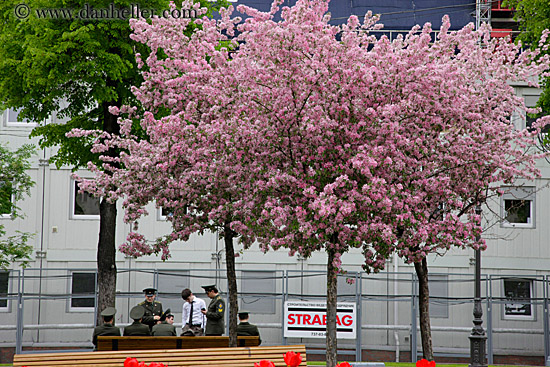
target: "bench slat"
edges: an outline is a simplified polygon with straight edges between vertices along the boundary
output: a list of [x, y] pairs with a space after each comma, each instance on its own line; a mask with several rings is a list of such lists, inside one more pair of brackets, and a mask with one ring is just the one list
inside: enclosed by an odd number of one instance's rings
[[[140, 336], [98, 336], [97, 351], [125, 350], [158, 349], [191, 349], [202, 348], [229, 347], [229, 336], [187, 336], [183, 337], [174, 336], [162, 337]], [[237, 336], [237, 344], [239, 347], [252, 346], [259, 346], [259, 336]]]
[[[86, 357], [92, 359], [102, 359], [106, 357], [118, 356], [122, 355], [129, 356], [151, 356], [155, 357], [174, 356], [182, 355], [180, 350], [134, 350], [132, 351], [124, 351], [124, 353], [116, 352], [83, 352], [61, 353], [25, 354], [21, 354], [17, 355], [17, 358], [24, 358], [28, 360], [37, 359], [35, 360], [54, 359], [72, 359], [74, 355], [78, 356], [81, 358]], [[211, 355], [226, 355], [231, 356], [245, 354], [249, 353], [250, 348], [203, 348], [197, 349], [185, 350], [185, 355], [189, 356], [198, 355], [196, 356]], [[289, 348], [294, 346], [265, 346], [258, 350], [259, 353], [271, 353], [289, 350]]]
[[290, 345], [284, 346], [247, 347], [227, 348], [178, 349], [170, 350], [142, 350], [107, 352], [88, 352], [29, 354], [19, 354], [14, 356], [13, 367], [27, 366], [32, 367], [67, 367], [71, 366], [84, 367], [122, 367], [124, 360], [128, 357], [133, 357], [146, 363], [155, 362], [167, 364], [171, 367], [217, 366], [230, 367], [252, 367], [261, 360], [266, 359], [270, 360], [278, 367], [286, 367], [283, 357], [287, 351], [293, 351], [301, 354], [303, 359], [301, 366], [306, 366], [306, 349], [304, 345]]

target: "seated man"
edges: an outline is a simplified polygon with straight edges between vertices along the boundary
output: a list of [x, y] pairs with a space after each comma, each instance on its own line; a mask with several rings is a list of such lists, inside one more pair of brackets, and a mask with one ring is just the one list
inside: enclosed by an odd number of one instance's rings
[[134, 321], [132, 324], [124, 328], [123, 336], [150, 336], [151, 334], [149, 327], [141, 322], [144, 315], [145, 311], [143, 307], [138, 305], [132, 308], [130, 312], [130, 316]]
[[[249, 311], [238, 311], [238, 317], [240, 322], [237, 326], [236, 333], [237, 331], [237, 336], [256, 336], [260, 337], [259, 331], [257, 326], [249, 323]], [[259, 338], [259, 346], [261, 343], [261, 338]]]
[[106, 307], [100, 314], [103, 319], [103, 325], [100, 325], [94, 328], [92, 339], [95, 349], [97, 349], [97, 336], [121, 336], [120, 329], [114, 325], [114, 316], [116, 313], [116, 309], [113, 307]]
[[173, 325], [174, 320], [174, 316], [170, 312], [170, 308], [161, 316], [159, 323], [153, 326], [152, 331], [152, 336], [177, 336], [175, 327]]

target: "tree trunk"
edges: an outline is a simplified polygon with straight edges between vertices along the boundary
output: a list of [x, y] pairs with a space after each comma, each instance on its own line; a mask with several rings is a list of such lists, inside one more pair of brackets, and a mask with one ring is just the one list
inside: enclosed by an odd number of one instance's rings
[[[98, 247], [97, 251], [98, 287], [98, 313], [96, 323], [100, 326], [103, 322], [100, 313], [107, 307], [115, 307], [116, 285], [117, 276], [116, 259], [116, 220], [117, 212], [116, 203], [110, 203], [102, 197], [100, 205], [100, 223]], [[103, 130], [109, 133], [118, 134], [120, 131], [116, 116], [112, 115], [108, 110], [110, 106], [119, 105], [115, 103], [104, 102], [102, 106], [103, 112]], [[114, 157], [118, 153], [113, 149], [109, 149], [107, 155]]]
[[423, 354], [423, 357], [429, 361], [433, 361], [433, 352], [430, 321], [429, 310], [429, 295], [428, 272], [427, 261], [425, 257], [420, 263], [414, 263], [415, 268], [419, 281], [419, 310], [421, 338]]
[[335, 251], [331, 250], [327, 250], [328, 257], [327, 272], [327, 306], [326, 345], [326, 367], [335, 367], [337, 363], [337, 326], [336, 322], [337, 310], [337, 272], [333, 264]]
[[237, 286], [235, 266], [235, 252], [233, 244], [233, 240], [235, 233], [229, 228], [229, 223], [225, 223], [224, 228], [224, 236], [226, 259], [226, 268], [228, 285], [229, 301], [229, 318], [228, 322], [229, 328], [229, 347], [237, 347], [237, 333], [236, 335], [238, 306], [237, 303]]
[[116, 223], [116, 213], [117, 215], [116, 203], [111, 204], [102, 198], [100, 205], [100, 229], [97, 253], [98, 285], [98, 305], [97, 326], [103, 323], [100, 313], [107, 307], [115, 307], [116, 280], [117, 276], [115, 239]]

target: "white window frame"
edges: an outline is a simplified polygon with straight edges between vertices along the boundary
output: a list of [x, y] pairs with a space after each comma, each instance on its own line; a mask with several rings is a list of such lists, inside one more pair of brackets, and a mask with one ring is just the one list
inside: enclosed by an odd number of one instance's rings
[[10, 108], [8, 109], [3, 111], [2, 116], [2, 118], [4, 122], [4, 126], [9, 127], [26, 127], [33, 128], [39, 125], [35, 122], [28, 122], [12, 121], [9, 119], [9, 115], [10, 111], [16, 112], [18, 114], [21, 109], [16, 109]]
[[[534, 283], [534, 279], [530, 278], [510, 277], [506, 277], [502, 279], [502, 288], [503, 299], [506, 299], [505, 284], [506, 280], [515, 281], [525, 281], [529, 282], [529, 289], [530, 297], [528, 302], [520, 300], [516, 302], [512, 302], [506, 303], [506, 300], [502, 305], [502, 319], [505, 320], [532, 321], [536, 321], [536, 308], [533, 303], [532, 299], [536, 298], [535, 291]], [[508, 305], [514, 305], [514, 307], [519, 307], [516, 305], [525, 305], [528, 304], [531, 311], [531, 315], [511, 315], [506, 313], [506, 309]]]
[[[536, 228], [536, 219], [535, 215], [536, 211], [536, 188], [531, 186], [519, 186], [517, 187], [504, 187], [502, 188], [504, 192], [501, 197], [501, 227], [508, 228], [530, 228], [528, 229]], [[507, 215], [505, 205], [507, 200], [511, 200], [530, 201], [529, 223], [511, 223], [506, 220]]]
[[162, 213], [163, 209], [164, 208], [161, 207], [157, 208], [157, 220], [160, 221], [168, 221], [168, 215], [165, 215]]
[[87, 215], [75, 214], [75, 206], [76, 196], [78, 192], [77, 187], [76, 189], [77, 182], [76, 180], [71, 178], [70, 183], [70, 208], [69, 219], [74, 220], [97, 220], [101, 219], [99, 214], [95, 215]]
[[[74, 274], [90, 274], [96, 277], [93, 281], [97, 281], [97, 273], [93, 271], [87, 270], [74, 270], [69, 273], [68, 290], [68, 294], [70, 294], [68, 301], [68, 312], [95, 312], [95, 294], [94, 297], [94, 305], [87, 307], [78, 307], [72, 306], [73, 296], [73, 290]], [[94, 285], [94, 287], [94, 293], [96, 290]]]
[[[0, 313], [9, 312], [11, 312], [10, 304], [11, 300], [9, 299], [6, 300], [6, 305], [5, 307], [0, 305]], [[10, 270], [0, 270], [1, 273], [6, 273], [8, 274], [7, 283], [7, 293], [9, 294], [11, 286], [10, 275]]]

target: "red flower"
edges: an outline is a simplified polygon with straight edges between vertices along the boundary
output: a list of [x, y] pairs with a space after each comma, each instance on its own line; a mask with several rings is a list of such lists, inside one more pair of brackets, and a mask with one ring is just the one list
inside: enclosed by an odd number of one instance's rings
[[300, 353], [296, 353], [292, 351], [288, 351], [284, 356], [284, 360], [288, 367], [296, 367], [300, 365], [302, 361], [302, 357], [301, 357]]
[[150, 363], [148, 367], [167, 367], [164, 364], [155, 362], [151, 362], [153, 363]]
[[347, 362], [343, 362], [339, 364], [335, 367], [353, 367]]
[[262, 360], [258, 363], [254, 363], [254, 367], [275, 367], [274, 363], [268, 360]]
[[128, 357], [124, 362], [124, 367], [138, 367], [139, 364], [136, 358], [132, 358]]
[[422, 359], [416, 362], [416, 367], [434, 367], [436, 366], [436, 362], [434, 361], [429, 361], [425, 359]]

